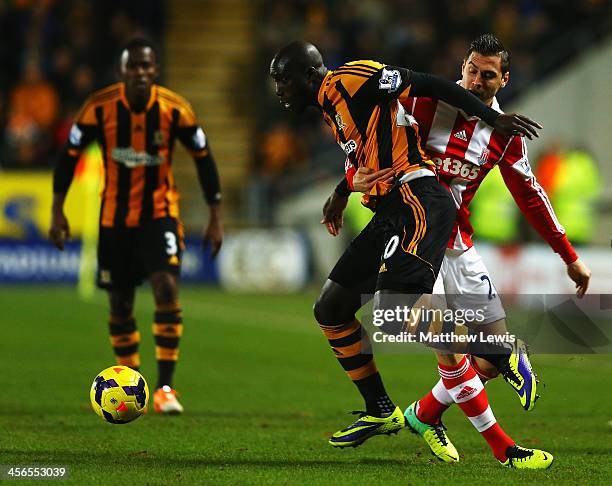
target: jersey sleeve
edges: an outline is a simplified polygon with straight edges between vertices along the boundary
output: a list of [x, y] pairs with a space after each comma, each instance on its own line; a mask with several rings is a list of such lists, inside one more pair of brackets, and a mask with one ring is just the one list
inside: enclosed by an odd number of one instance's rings
[[216, 163], [209, 146], [206, 135], [197, 118], [191, 105], [186, 100], [182, 100], [178, 108], [179, 114], [177, 132], [177, 136], [181, 142], [194, 158], [199, 182], [203, 192], [205, 200], [210, 204], [218, 204], [221, 200], [221, 190], [219, 177]]
[[78, 157], [87, 146], [95, 140], [97, 132], [97, 121], [95, 111], [96, 106], [91, 97], [84, 104], [74, 119], [69, 134], [67, 145], [67, 151], [69, 156]]
[[59, 193], [63, 194], [67, 193], [73, 178], [77, 163], [82, 153], [87, 147], [91, 143], [95, 140], [98, 132], [98, 125], [95, 111], [96, 106], [91, 97], [85, 103], [74, 119], [69, 134], [68, 140], [56, 162], [53, 174], [53, 187], [54, 193]]
[[441, 100], [455, 107], [463, 110], [469, 115], [477, 116], [491, 126], [494, 126], [499, 113], [486, 105], [476, 96], [457, 84], [437, 76], [425, 73], [410, 71], [410, 89], [409, 94], [418, 97], [425, 97]]
[[510, 141], [499, 165], [501, 174], [516, 203], [531, 225], [551, 247], [555, 252], [559, 254], [566, 264], [573, 263], [578, 258], [571, 244], [567, 238], [563, 227], [558, 220], [547, 195], [543, 188], [539, 185], [532, 171], [529, 163], [526, 143], [523, 137], [514, 136]]
[[198, 120], [192, 107], [188, 102], [184, 101], [179, 108], [179, 116], [177, 134], [180, 141], [191, 154], [195, 158], [203, 157], [208, 155], [208, 143], [206, 135]]
[[410, 71], [405, 68], [385, 65], [374, 61], [354, 61], [346, 64], [335, 70], [333, 74], [340, 74], [342, 82], [348, 93], [357, 100], [375, 104], [388, 102], [394, 99], [402, 99], [408, 96], [410, 86], [409, 85]]

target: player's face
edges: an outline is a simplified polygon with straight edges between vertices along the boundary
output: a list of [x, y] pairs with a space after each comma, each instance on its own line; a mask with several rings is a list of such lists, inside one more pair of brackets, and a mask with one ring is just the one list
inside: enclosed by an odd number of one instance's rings
[[270, 67], [270, 74], [275, 84], [275, 92], [281, 104], [284, 108], [299, 113], [303, 112], [308, 105], [308, 101], [311, 95], [306, 77], [297, 75], [286, 68], [284, 64], [273, 61]]
[[154, 51], [148, 47], [139, 47], [123, 51], [121, 58], [120, 72], [121, 78], [129, 91], [137, 95], [148, 95], [151, 87], [159, 73]]
[[478, 97], [484, 102], [489, 104], [498, 91], [507, 84], [509, 77], [509, 73], [502, 74], [501, 67], [501, 60], [499, 56], [484, 56], [473, 51], [468, 58], [462, 65], [462, 79], [461, 83], [463, 87], [471, 92]]

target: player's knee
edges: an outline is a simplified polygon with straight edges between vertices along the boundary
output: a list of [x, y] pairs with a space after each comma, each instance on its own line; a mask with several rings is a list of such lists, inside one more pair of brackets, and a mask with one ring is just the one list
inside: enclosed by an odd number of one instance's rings
[[323, 295], [320, 295], [317, 299], [313, 307], [313, 311], [316, 321], [321, 325], [331, 326], [339, 323], [337, 319], [337, 314], [334, 312], [333, 303]]
[[153, 288], [155, 300], [158, 305], [169, 305], [175, 303], [177, 299], [177, 285], [175, 277], [173, 275], [166, 273], [160, 273], [151, 277], [151, 281]]
[[329, 326], [338, 326], [352, 321], [360, 305], [355, 302], [359, 300], [354, 294], [347, 289], [332, 281], [328, 280], [324, 285], [313, 307], [314, 316], [316, 320], [320, 325]]
[[485, 358], [473, 357], [474, 362], [481, 372], [482, 374], [486, 375], [487, 378], [492, 379], [496, 377], [500, 374], [499, 370], [494, 364], [490, 362]]
[[441, 350], [435, 350], [438, 362], [438, 363], [447, 366], [456, 366], [460, 364], [463, 358], [463, 355], [445, 352]]
[[114, 317], [120, 319], [126, 319], [132, 316], [134, 301], [134, 295], [133, 290], [127, 290], [125, 291], [113, 291], [109, 292], [110, 314]]

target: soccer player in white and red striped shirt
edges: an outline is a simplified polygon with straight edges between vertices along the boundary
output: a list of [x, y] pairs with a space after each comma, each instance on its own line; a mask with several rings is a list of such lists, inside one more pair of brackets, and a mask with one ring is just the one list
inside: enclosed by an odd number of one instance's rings
[[[506, 332], [505, 313], [483, 262], [473, 245], [468, 207], [485, 176], [497, 165], [507, 186], [520, 209], [530, 223], [566, 264], [569, 277], [576, 283], [579, 298], [587, 291], [591, 271], [580, 261], [555, 215], [547, 195], [535, 179], [530, 167], [524, 138], [517, 136], [504, 136], [480, 120], [466, 115], [442, 102], [426, 98], [411, 98], [404, 105], [408, 116], [417, 120], [425, 152], [436, 162], [440, 181], [450, 192], [458, 209], [456, 222], [433, 294], [446, 294], [448, 307], [455, 310], [466, 306], [460, 296], [485, 295], [484, 318], [479, 329], [491, 334], [502, 334]], [[524, 409], [532, 410], [536, 399], [536, 381], [523, 342], [516, 339], [513, 349], [477, 349], [453, 366], [438, 366], [441, 378], [432, 391], [405, 411], [415, 428], [423, 430], [423, 425], [435, 426], [440, 424], [440, 417], [450, 404], [457, 403], [490, 444], [496, 457], [503, 463], [509, 461], [503, 443], [492, 439], [492, 429], [498, 426], [488, 403], [480, 399], [483, 392], [483, 383], [501, 373], [518, 394]], [[477, 38], [470, 46], [463, 63], [461, 85], [497, 111], [502, 112], [494, 95], [509, 81], [509, 55], [498, 39], [489, 34]], [[520, 464], [520, 455], [509, 460]], [[467, 366], [469, 360], [472, 370]]]
[[[505, 137], [477, 118], [471, 117], [443, 102], [427, 98], [412, 98], [403, 103], [407, 118], [418, 125], [423, 148], [438, 166], [439, 180], [450, 192], [458, 209], [455, 225], [433, 294], [447, 294], [447, 308], [458, 309], [467, 307], [460, 296], [484, 295], [487, 299], [484, 318], [479, 329], [489, 333], [502, 334], [506, 331], [505, 314], [485, 266], [474, 247], [471, 238], [473, 231], [469, 221], [469, 204], [484, 177], [495, 165], [499, 165], [503, 178], [525, 216], [567, 265], [568, 275], [576, 284], [578, 296], [582, 296], [588, 287], [590, 271], [577, 257], [554, 213], [546, 195], [533, 176], [529, 165], [525, 140], [519, 136]], [[512, 350], [498, 346], [492, 349], [479, 349], [470, 356], [459, 356], [439, 364], [440, 380], [431, 392], [406, 410], [407, 421], [413, 430], [423, 436], [436, 456], [447, 462], [458, 461], [458, 455], [445, 433], [440, 420], [442, 413], [453, 403], [457, 403], [490, 445], [494, 455], [502, 464], [519, 468], [545, 468], [550, 466], [553, 457], [548, 453], [520, 448], [499, 427], [489, 405], [483, 383], [501, 373], [519, 395], [525, 411], [532, 409], [536, 398], [536, 381], [523, 343], [518, 341]], [[495, 110], [501, 111], [494, 95], [509, 81], [509, 55], [499, 40], [488, 34], [477, 38], [470, 46], [463, 63], [461, 85]], [[342, 223], [342, 212], [345, 205], [341, 184], [325, 204], [323, 221], [332, 235], [337, 235]], [[357, 190], [362, 179], [373, 176], [363, 169], [355, 170], [349, 164], [347, 174], [348, 186]]]

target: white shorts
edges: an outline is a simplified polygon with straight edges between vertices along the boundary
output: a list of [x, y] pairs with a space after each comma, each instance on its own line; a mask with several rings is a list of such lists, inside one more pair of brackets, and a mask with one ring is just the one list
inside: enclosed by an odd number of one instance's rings
[[445, 307], [455, 313], [472, 308], [472, 314], [477, 311], [477, 318], [469, 322], [478, 325], [489, 324], [506, 317], [500, 298], [491, 280], [487, 269], [482, 259], [473, 246], [466, 251], [460, 250], [446, 249], [442, 265], [433, 289], [434, 301], [437, 306]]

